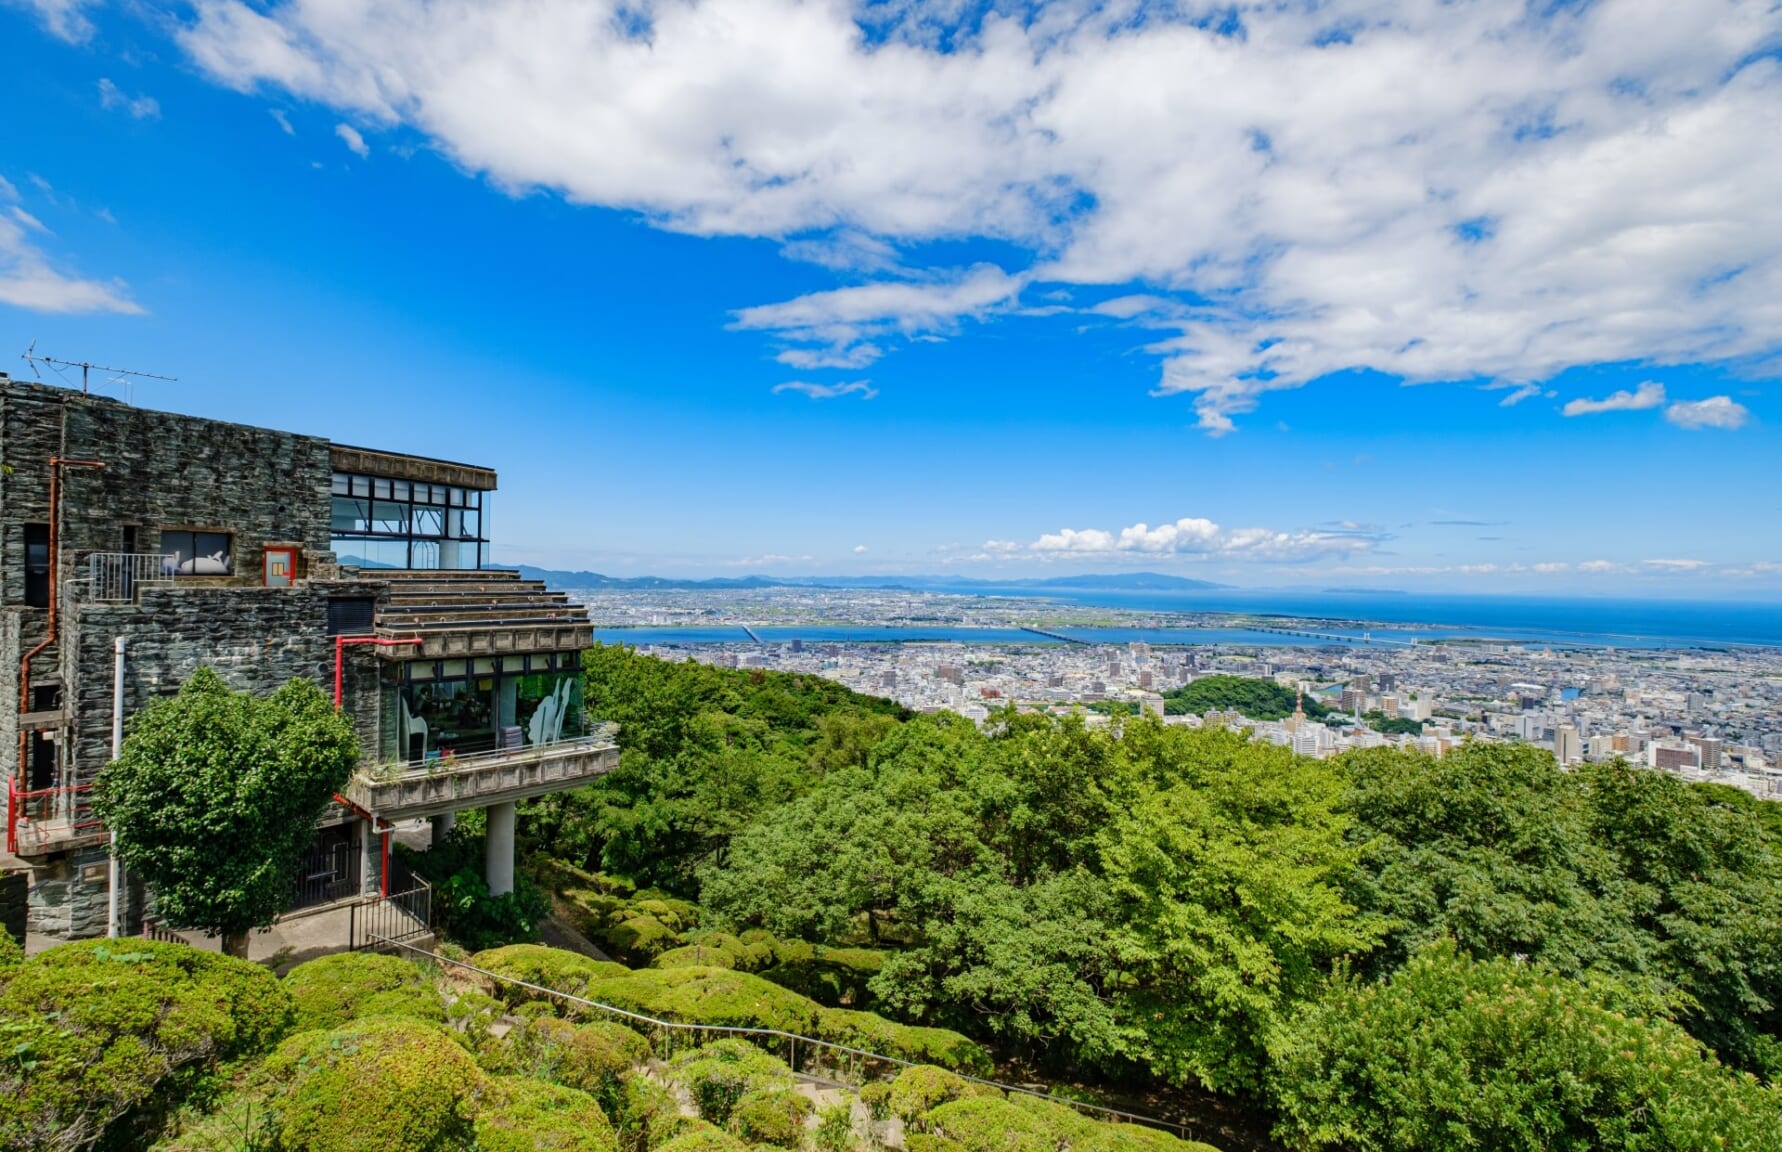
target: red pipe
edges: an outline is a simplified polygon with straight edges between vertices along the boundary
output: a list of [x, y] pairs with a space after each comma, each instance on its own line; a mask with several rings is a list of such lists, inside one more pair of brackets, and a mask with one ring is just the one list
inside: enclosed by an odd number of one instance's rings
[[[58, 568], [61, 497], [60, 480], [62, 467], [69, 466], [103, 469], [106, 463], [93, 460], [52, 456], [48, 462], [50, 472], [48, 541], [49, 597], [46, 638], [21, 657], [19, 676], [20, 693], [18, 711], [21, 716], [29, 711], [30, 690], [30, 668], [33, 659], [56, 642], [58, 631], [58, 612], [60, 581]], [[18, 750], [15, 777], [22, 781], [26, 770], [28, 732], [21, 724], [19, 732]], [[9, 813], [8, 852], [16, 852], [16, 819], [14, 790], [9, 788]]]
[[344, 648], [349, 645], [370, 645], [384, 647], [418, 645], [423, 643], [422, 638], [402, 639], [384, 639], [373, 637], [355, 637], [337, 636], [334, 684], [334, 704], [338, 710], [343, 704], [343, 676]]
[[[342, 708], [344, 692], [344, 648], [349, 645], [370, 645], [384, 647], [418, 645], [422, 643], [421, 638], [401, 639], [384, 639], [373, 637], [353, 637], [337, 636], [334, 687], [334, 704], [337, 709]], [[334, 798], [344, 806], [365, 818], [374, 834], [380, 821], [384, 825], [381, 835], [380, 896], [388, 896], [391, 837], [393, 826], [336, 794]]]

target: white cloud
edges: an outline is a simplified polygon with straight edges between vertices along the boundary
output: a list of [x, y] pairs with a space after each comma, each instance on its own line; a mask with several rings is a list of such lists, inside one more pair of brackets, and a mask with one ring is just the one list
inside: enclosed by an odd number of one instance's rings
[[97, 0], [5, 0], [5, 2], [35, 12], [44, 29], [56, 37], [72, 43], [84, 42], [93, 34], [93, 25], [82, 10], [96, 6]]
[[49, 231], [45, 225], [36, 217], [22, 208], [15, 205], [9, 210], [12, 217], [29, 230], [44, 233]]
[[773, 394], [777, 395], [788, 392], [800, 393], [814, 400], [839, 398], [846, 395], [857, 394], [864, 400], [870, 400], [879, 393], [866, 381], [858, 381], [840, 384], [830, 385], [800, 381], [792, 381], [775, 385], [772, 389]]
[[862, 544], [860, 545], [856, 545], [852, 550], [855, 555], [861, 555], [866, 553], [870, 550], [866, 545]]
[[1647, 381], [1641, 384], [1634, 391], [1624, 390], [1617, 391], [1602, 399], [1578, 398], [1567, 402], [1561, 410], [1566, 417], [1572, 417], [1610, 412], [1646, 410], [1661, 406], [1667, 397], [1663, 383]]
[[1642, 566], [1647, 568], [1670, 571], [1696, 571], [1709, 566], [1707, 562], [1696, 559], [1648, 559], [1641, 562]]
[[58, 313], [113, 312], [140, 315], [144, 310], [129, 298], [126, 286], [120, 281], [102, 282], [65, 275], [52, 267], [44, 253], [27, 238], [24, 225], [8, 217], [0, 216], [0, 303], [37, 312]]
[[1499, 407], [1512, 407], [1528, 399], [1541, 395], [1544, 389], [1541, 385], [1529, 383], [1517, 386], [1499, 401]]
[[[1380, 538], [1376, 532], [1305, 530], [1288, 532], [1261, 528], [1226, 529], [1205, 518], [1186, 518], [1152, 527], [1143, 522], [1118, 530], [1067, 528], [1040, 536], [1024, 550], [1037, 556], [1094, 555], [1108, 556], [1124, 554], [1214, 557], [1230, 560], [1299, 561], [1325, 556], [1344, 556], [1372, 550]], [[1005, 541], [989, 541], [983, 551], [1014, 552], [1014, 546]]]
[[1722, 395], [1698, 401], [1680, 401], [1672, 404], [1665, 411], [1665, 419], [1673, 424], [1686, 429], [1695, 430], [1710, 428], [1732, 430], [1742, 427], [1748, 420], [1749, 410], [1728, 396]]
[[[1782, 325], [1782, 150], [1770, 148], [1782, 83], [1772, 0], [1620, 0], [1531, 6], [1524, 0], [1325, 0], [1319, 3], [1237, 0], [1208, 20], [1209, 5], [979, 5], [782, 0], [392, 0], [379, 4], [199, 0], [180, 41], [211, 78], [242, 90], [272, 88], [370, 123], [411, 125], [464, 168], [515, 192], [541, 187], [690, 233], [775, 237], [794, 256], [878, 280], [789, 302], [803, 318], [743, 312], [800, 348], [845, 358], [866, 330], [946, 335], [958, 317], [991, 315], [1028, 283], [1111, 286], [1168, 305], [1125, 316], [1112, 300], [1099, 313], [1170, 330], [1148, 348], [1163, 361], [1156, 393], [1191, 396], [1203, 429], [1227, 432], [1267, 394], [1350, 368], [1372, 368], [1415, 382], [1487, 377], [1540, 383], [1571, 366], [1616, 361], [1730, 361], [1775, 354]], [[1017, 253], [997, 273], [1015, 284], [975, 304], [898, 296], [913, 271], [897, 266], [932, 240], [1007, 241]], [[914, 268], [931, 299], [946, 275]]]
[[362, 136], [354, 127], [345, 123], [338, 123], [334, 130], [336, 136], [354, 153], [362, 158], [369, 157], [369, 148]]
[[15, 202], [20, 198], [15, 186], [3, 176], [0, 176], [0, 201]]
[[275, 121], [285, 134], [291, 136], [296, 135], [295, 130], [286, 112], [280, 109], [274, 108], [268, 110], [269, 114]]
[[808, 294], [783, 302], [740, 309], [735, 315], [734, 328], [772, 331], [785, 340], [816, 347], [788, 349], [778, 358], [799, 367], [857, 367], [878, 357], [881, 349], [867, 338], [897, 333], [912, 339], [954, 330], [963, 318], [979, 318], [1013, 303], [1022, 288], [1021, 280], [992, 265], [982, 264], [963, 270], [950, 270], [926, 282], [886, 281]]
[[132, 97], [125, 93], [110, 78], [102, 78], [98, 82], [101, 106], [107, 110], [122, 110], [135, 119], [159, 118], [161, 110], [157, 100], [147, 95]]
[[741, 558], [737, 560], [725, 562], [725, 567], [757, 567], [780, 564], [797, 563], [809, 563], [814, 561], [814, 557], [810, 555], [795, 556], [778, 554], [766, 554], [758, 556]]

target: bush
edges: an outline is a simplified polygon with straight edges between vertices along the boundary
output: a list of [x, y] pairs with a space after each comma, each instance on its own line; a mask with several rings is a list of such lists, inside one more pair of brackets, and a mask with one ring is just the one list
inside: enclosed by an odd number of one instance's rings
[[926, 1113], [945, 1103], [966, 1098], [996, 1098], [1001, 1096], [1001, 1091], [990, 1086], [972, 1083], [945, 1069], [932, 1066], [919, 1066], [906, 1069], [897, 1076], [890, 1086], [888, 1101], [890, 1111], [909, 1124], [919, 1124]]
[[805, 1121], [812, 1111], [812, 1105], [806, 1097], [786, 1087], [749, 1092], [738, 1101], [730, 1117], [730, 1126], [734, 1133], [749, 1144], [796, 1148], [801, 1144], [805, 1129]]
[[1360, 1152], [1405, 1148], [1429, 1152], [1489, 1149], [1516, 1152], [1561, 1148], [1616, 1150], [1722, 1149], [1739, 1152], [1782, 1148], [1782, 1093], [1722, 1067], [1682, 1030], [1669, 1022], [1631, 1017], [1617, 1010], [1620, 992], [1610, 985], [1574, 982], [1542, 968], [1505, 960], [1473, 961], [1446, 941], [1418, 954], [1382, 984], [1343, 983], [1298, 1016], [1277, 1040], [1271, 1087], [1281, 1116], [1277, 1135], [1298, 1148], [1342, 1147]]
[[221, 1065], [264, 1051], [288, 1029], [293, 1015], [291, 998], [266, 968], [182, 945], [133, 940], [95, 940], [59, 946], [0, 972], [0, 1146], [14, 1150], [86, 1147], [116, 1124], [140, 1134], [208, 1081]]
[[610, 952], [630, 965], [638, 966], [650, 964], [656, 956], [676, 946], [678, 938], [675, 932], [651, 915], [639, 914], [590, 934]]
[[591, 982], [586, 996], [602, 1003], [641, 1014], [678, 1022], [726, 1026], [761, 1027], [811, 1036], [817, 1024], [818, 1005], [755, 976], [729, 970], [687, 967], [664, 969], [644, 969]]
[[704, 1123], [682, 1116], [678, 1099], [668, 1088], [635, 1071], [622, 1079], [617, 1108], [613, 1115], [622, 1152], [651, 1152], [680, 1134], [691, 1125]]
[[948, 1138], [930, 1133], [918, 1132], [908, 1132], [905, 1136], [905, 1152], [964, 1152], [963, 1146]]
[[446, 1009], [446, 1019], [449, 1026], [463, 1038], [466, 1045], [473, 1052], [481, 1049], [489, 1042], [492, 1026], [505, 1011], [505, 1006], [499, 1001], [480, 992], [471, 991], [459, 994]]
[[24, 962], [26, 958], [23, 948], [8, 932], [0, 929], [0, 968]]
[[282, 982], [296, 1004], [296, 1031], [336, 1028], [361, 1015], [410, 1015], [433, 1020], [443, 1019], [443, 1011], [436, 992], [416, 965], [398, 957], [364, 952], [345, 952], [326, 956], [295, 966]]
[[730, 969], [741, 968], [736, 952], [701, 944], [694, 944], [671, 949], [656, 956], [652, 962], [652, 967], [665, 968], [694, 966]]
[[552, 1017], [536, 1017], [485, 1044], [478, 1061], [486, 1071], [542, 1079], [588, 1093], [605, 1108], [616, 1113], [622, 1104], [622, 1081], [632, 1068], [647, 1061], [651, 1051], [646, 1039], [621, 1025], [600, 1021], [577, 1025]]
[[702, 1120], [689, 1120], [685, 1126], [676, 1136], [660, 1146], [654, 1152], [746, 1152], [747, 1145], [716, 1126]]
[[1069, 1135], [1053, 1128], [1041, 1117], [1001, 1099], [976, 1097], [955, 1100], [941, 1105], [927, 1114], [925, 1121], [930, 1131], [954, 1142], [968, 1152], [1057, 1152], [1068, 1143]]
[[446, 1030], [401, 1017], [360, 1020], [332, 1032], [312, 1031], [288, 1039], [266, 1063], [268, 1077], [288, 1086], [276, 1106], [280, 1114], [280, 1146], [305, 1152], [444, 1152], [469, 1142], [472, 1136], [472, 1116], [483, 1075]]
[[397, 850], [416, 872], [434, 885], [434, 928], [458, 944], [475, 951], [538, 938], [538, 927], [551, 915], [550, 897], [522, 872], [514, 876], [514, 890], [500, 896], [490, 895], [484, 875], [484, 843], [482, 830], [467, 823], [457, 824], [444, 842], [418, 853], [399, 846]]
[[729, 1122], [739, 1103], [748, 1095], [776, 1089], [789, 1089], [793, 1082], [790, 1070], [785, 1064], [744, 1041], [731, 1039], [716, 1041], [678, 1057], [673, 1064], [673, 1078], [689, 1095], [703, 1120], [721, 1126]]
[[862, 1087], [858, 1093], [858, 1098], [866, 1108], [871, 1119], [875, 1122], [883, 1122], [892, 1115], [891, 1102], [892, 1085], [883, 1081], [874, 1081]]
[[818, 1122], [813, 1133], [813, 1141], [818, 1152], [848, 1152], [854, 1143], [853, 1109], [845, 1100], [822, 1109], [818, 1114]]
[[477, 1152], [616, 1152], [618, 1145], [612, 1127], [592, 1097], [574, 1089], [523, 1078], [499, 1077], [490, 1082], [474, 1123]]
[[1071, 1152], [1219, 1152], [1214, 1147], [1200, 1142], [1182, 1140], [1166, 1132], [1139, 1124], [1099, 1122], [1093, 1125], [1095, 1131], [1078, 1143], [1072, 1143]]
[[763, 972], [764, 978], [832, 1008], [865, 1008], [873, 1001], [867, 984], [883, 967], [885, 954], [876, 950], [817, 948], [809, 958], [786, 960]]
[[993, 1069], [993, 1062], [983, 1048], [959, 1033], [947, 1029], [903, 1025], [866, 1012], [827, 1008], [819, 1010], [816, 1036], [821, 1039], [920, 1064], [937, 1066], [968, 1075], [987, 1076]]
[[1008, 1095], [1007, 1100], [1010, 1106], [1033, 1117], [1049, 1130], [1068, 1140], [1072, 1148], [1095, 1135], [1100, 1124], [1076, 1109], [1062, 1103], [1025, 1093], [1016, 1092]]
[[[594, 959], [571, 951], [534, 944], [515, 944], [475, 953], [470, 960], [473, 965], [502, 977], [538, 985], [574, 996], [584, 996], [590, 981], [608, 977], [630, 975], [630, 970], [619, 964]], [[553, 1004], [564, 1003], [556, 998], [498, 981], [495, 989], [496, 995], [508, 1003], [517, 1005], [528, 1001], [543, 999]]]

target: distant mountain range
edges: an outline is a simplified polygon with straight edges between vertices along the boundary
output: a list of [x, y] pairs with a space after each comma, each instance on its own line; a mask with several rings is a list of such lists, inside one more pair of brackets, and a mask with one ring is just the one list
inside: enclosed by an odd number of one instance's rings
[[742, 590], [783, 587], [800, 588], [996, 591], [1095, 590], [1158, 591], [1214, 590], [1230, 587], [1219, 583], [1154, 573], [1090, 574], [1043, 578], [990, 580], [934, 575], [771, 577], [755, 575], [735, 578], [679, 579], [649, 576], [625, 578], [586, 571], [553, 570], [521, 565], [516, 567], [523, 578], [541, 580], [555, 588], [585, 590]]

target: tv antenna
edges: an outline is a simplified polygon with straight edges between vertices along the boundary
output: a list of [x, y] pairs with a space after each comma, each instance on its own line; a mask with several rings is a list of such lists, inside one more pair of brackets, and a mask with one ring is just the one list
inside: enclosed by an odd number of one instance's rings
[[118, 377], [131, 377], [173, 382], [178, 378], [149, 372], [102, 365], [86, 361], [72, 361], [36, 354], [34, 340], [21, 357], [31, 364], [34, 376], [41, 380], [41, 376], [37, 371], [37, 364], [42, 363], [57, 368], [80, 368], [82, 372], [82, 394], [90, 394], [89, 381], [90, 371], [95, 370], [117, 374]]

